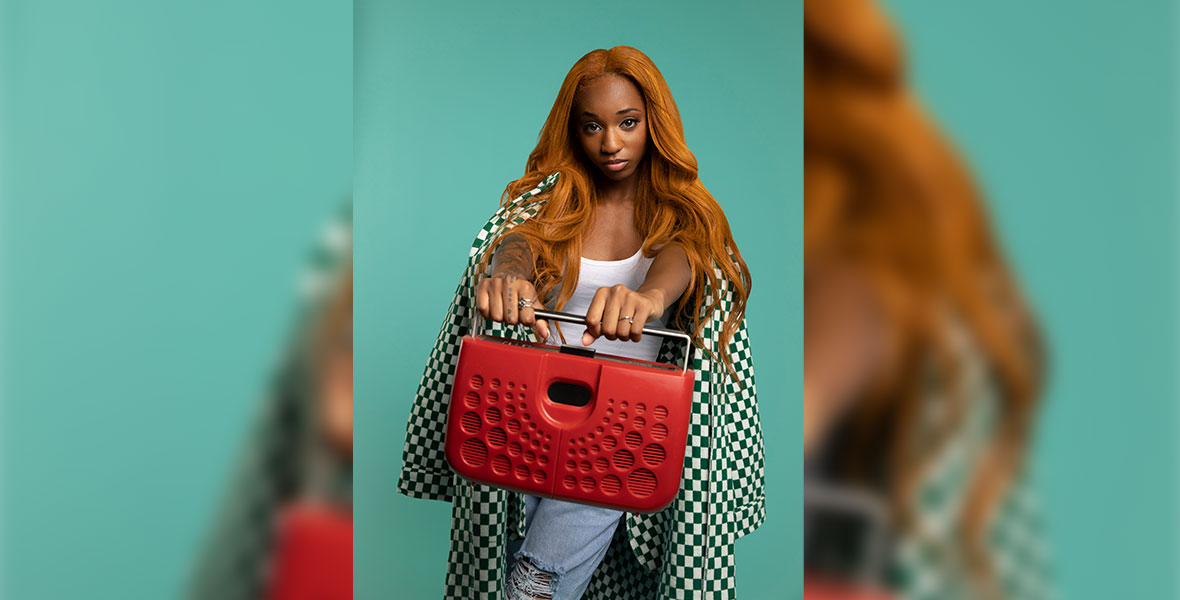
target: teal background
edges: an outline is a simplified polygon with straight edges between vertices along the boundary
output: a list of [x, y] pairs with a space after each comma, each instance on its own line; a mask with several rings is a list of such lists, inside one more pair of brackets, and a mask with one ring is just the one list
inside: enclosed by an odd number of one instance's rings
[[352, 172], [352, 12], [349, 3], [259, 0], [164, 3], [6, 0], [0, 20], [0, 96], [3, 302], [2, 535], [0, 598], [15, 599], [173, 599], [188, 573], [213, 515], [296, 312], [296, 280], [322, 226], [349, 195]]
[[1051, 370], [1034, 462], [1044, 501], [1063, 599], [1178, 598], [1178, 535], [1176, 371], [1177, 183], [1176, 3], [1154, 0], [1130, 4], [1098, 2], [1025, 2], [949, 3], [891, 0], [887, 3], [905, 36], [918, 91], [932, 113], [966, 156], [990, 201], [991, 216], [1050, 342]]
[[698, 159], [702, 180], [724, 208], [755, 281], [748, 311], [767, 452], [768, 519], [761, 529], [737, 542], [738, 587], [744, 599], [782, 598], [785, 590], [799, 589], [801, 552], [800, 470], [802, 294], [801, 2], [781, 2], [723, 6], [714, 2], [522, 2], [509, 9], [488, 3], [394, 3], [363, 1], [355, 4], [356, 231], [355, 495], [356, 529], [354, 578], [357, 598], [438, 598], [444, 586], [450, 519], [449, 503], [409, 499], [395, 492], [410, 404], [475, 234], [496, 208], [505, 184], [523, 174], [524, 163], [567, 71], [580, 56], [593, 49], [627, 43], [646, 52], [661, 69], [682, 113], [688, 144]]

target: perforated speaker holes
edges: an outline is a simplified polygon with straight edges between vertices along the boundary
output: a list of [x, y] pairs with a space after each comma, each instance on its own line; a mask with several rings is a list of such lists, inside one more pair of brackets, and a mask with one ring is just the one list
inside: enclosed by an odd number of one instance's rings
[[504, 446], [507, 441], [507, 435], [503, 429], [499, 427], [495, 427], [488, 431], [488, 442], [492, 447], [499, 448]]
[[627, 489], [634, 495], [641, 498], [649, 496], [653, 493], [656, 487], [657, 481], [655, 474], [651, 470], [644, 468], [640, 468], [628, 475], [627, 482]]
[[530, 468], [523, 464], [515, 466], [515, 475], [518, 479], [522, 480], [527, 479], [530, 475]]
[[657, 444], [649, 444], [642, 450], [642, 456], [645, 463], [653, 467], [658, 466], [666, 459], [666, 452], [663, 447]]
[[496, 474], [503, 475], [508, 473], [511, 467], [511, 462], [505, 455], [496, 455], [492, 461], [492, 469]]
[[620, 478], [615, 475], [611, 474], [603, 477], [601, 487], [604, 493], [608, 495], [615, 495], [621, 490], [622, 484]]
[[668, 409], [662, 405], [660, 406], [656, 406], [653, 411], [653, 414], [657, 420], [661, 420], [665, 419], [668, 415]]
[[614, 456], [614, 463], [615, 467], [621, 470], [626, 470], [631, 468], [634, 463], [634, 457], [632, 453], [624, 449], [619, 449]]
[[494, 407], [488, 407], [484, 413], [486, 421], [490, 424], [494, 424], [498, 423], [501, 419], [501, 413], [499, 409]]
[[653, 440], [660, 441], [666, 438], [668, 434], [667, 426], [661, 423], [657, 423], [652, 427], [651, 434], [650, 434]]
[[467, 440], [461, 445], [460, 452], [461, 459], [468, 465], [472, 467], [477, 467], [481, 466], [486, 462], [488, 455], [488, 450], [481, 440], [473, 438]]
[[471, 388], [477, 390], [483, 386], [484, 380], [480, 375], [474, 375], [470, 381]]
[[480, 397], [478, 393], [473, 391], [469, 391], [465, 396], [464, 402], [466, 407], [471, 408], [475, 408], [479, 405], [480, 401]]
[[478, 432], [481, 428], [481, 421], [478, 413], [471, 411], [464, 414], [460, 423], [461, 428], [465, 433], [474, 434]]
[[629, 448], [635, 449], [639, 447], [642, 443], [642, 435], [635, 431], [631, 431], [626, 434], [625, 439], [625, 445]]

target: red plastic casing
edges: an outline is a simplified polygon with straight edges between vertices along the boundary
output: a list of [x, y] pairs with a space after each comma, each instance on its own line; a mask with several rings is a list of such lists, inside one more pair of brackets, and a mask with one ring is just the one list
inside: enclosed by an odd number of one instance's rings
[[[557, 347], [504, 340], [491, 336], [463, 337], [448, 414], [446, 444], [446, 458], [456, 473], [469, 480], [536, 495], [635, 512], [655, 512], [669, 505], [679, 490], [692, 400], [693, 371], [652, 362], [600, 355], [594, 358], [558, 352]], [[547, 390], [558, 381], [590, 389], [590, 402], [582, 407], [552, 401]]]
[[353, 532], [351, 514], [345, 511], [331, 507], [311, 504], [296, 504], [285, 509], [280, 517], [274, 569], [268, 593], [264, 596], [269, 600], [350, 600], [353, 596], [352, 580]]

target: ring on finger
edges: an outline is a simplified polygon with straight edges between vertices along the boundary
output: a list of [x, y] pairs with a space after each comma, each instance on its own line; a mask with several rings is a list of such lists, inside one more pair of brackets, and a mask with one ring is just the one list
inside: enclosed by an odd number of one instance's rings
[[634, 322], [633, 317], [628, 315], [629, 316], [621, 316], [619, 319], [620, 321], [625, 320], [629, 322], [630, 324], [634, 324]]
[[519, 309], [523, 309], [527, 307], [531, 308], [536, 299], [534, 298], [520, 298], [518, 304]]

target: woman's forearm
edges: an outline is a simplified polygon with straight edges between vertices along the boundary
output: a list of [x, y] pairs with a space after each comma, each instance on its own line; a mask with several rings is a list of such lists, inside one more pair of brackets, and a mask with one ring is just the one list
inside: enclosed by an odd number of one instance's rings
[[662, 314], [673, 303], [679, 300], [687, 289], [691, 279], [691, 270], [687, 256], [683, 248], [677, 245], [669, 245], [662, 248], [653, 261], [641, 286], [635, 291], [648, 295], [654, 299], [658, 308], [654, 315]]
[[516, 233], [510, 233], [503, 238], [494, 253], [491, 264], [493, 277], [517, 278], [531, 281], [534, 270], [534, 258], [527, 240], [524, 236]]

